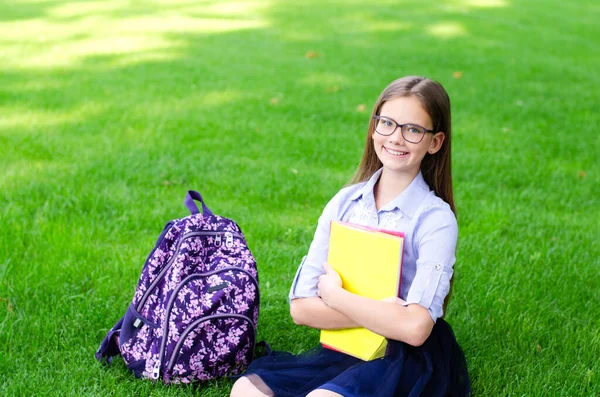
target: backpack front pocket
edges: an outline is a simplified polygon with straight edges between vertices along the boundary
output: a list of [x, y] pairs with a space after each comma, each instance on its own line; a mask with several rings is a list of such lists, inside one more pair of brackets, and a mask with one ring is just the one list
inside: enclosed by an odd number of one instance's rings
[[[154, 315], [149, 309], [147, 304], [151, 297], [159, 301], [168, 295], [173, 286], [173, 282], [179, 283], [178, 277], [183, 277], [195, 271], [203, 271], [202, 265], [210, 261], [206, 258], [208, 247], [226, 247], [227, 249], [241, 246], [240, 242], [245, 241], [243, 235], [231, 232], [211, 231], [188, 232], [180, 237], [175, 245], [168, 252], [160, 251], [153, 262], [160, 263], [167, 260], [160, 268], [159, 272], [154, 276], [147, 279], [148, 286], [141, 295], [137, 290], [134, 300], [136, 310], [150, 318]], [[170, 271], [175, 273], [168, 277]], [[195, 273], [199, 276], [204, 273]]]
[[[160, 353], [153, 365], [153, 378], [159, 378], [162, 372], [164, 381], [170, 381], [171, 370], [183, 383], [187, 378], [204, 380], [225, 374], [246, 366], [249, 362], [246, 357], [252, 357], [256, 336], [255, 326], [258, 315], [258, 282], [248, 270], [234, 267], [226, 267], [208, 272], [187, 276], [174, 290], [167, 304], [161, 335]], [[172, 356], [183, 355], [184, 359], [177, 359]], [[175, 361], [186, 362], [178, 366]], [[212, 368], [209, 372], [203, 368]]]
[[192, 379], [206, 380], [240, 373], [245, 370], [253, 357], [256, 334], [255, 326], [251, 319], [241, 315], [227, 314], [209, 316], [196, 320], [187, 328], [173, 348], [165, 368], [165, 376], [168, 381], [186, 383]]

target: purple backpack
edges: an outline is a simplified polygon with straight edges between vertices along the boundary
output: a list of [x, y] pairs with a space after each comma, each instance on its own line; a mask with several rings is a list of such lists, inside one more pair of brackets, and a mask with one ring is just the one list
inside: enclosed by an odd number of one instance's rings
[[[213, 214], [206, 206], [198, 192], [189, 191], [184, 202], [193, 215], [168, 222], [145, 263], [132, 302], [124, 315], [108, 333], [96, 353], [96, 359], [110, 363], [112, 357], [120, 354], [131, 371], [137, 376], [172, 383], [186, 383], [239, 374], [244, 371], [253, 358], [256, 341], [256, 330], [259, 312], [259, 289], [256, 263], [239, 226], [232, 220]], [[194, 200], [201, 202], [204, 210], [201, 214]]]

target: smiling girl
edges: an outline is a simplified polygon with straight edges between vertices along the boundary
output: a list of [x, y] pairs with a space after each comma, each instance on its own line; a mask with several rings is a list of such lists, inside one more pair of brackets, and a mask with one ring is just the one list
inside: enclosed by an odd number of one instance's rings
[[[364, 327], [389, 339], [387, 355], [378, 360], [364, 361], [320, 346], [306, 353], [298, 355], [275, 353], [254, 361], [244, 376], [235, 383], [231, 392], [231, 397], [275, 396], [344, 397], [441, 396], [462, 396], [471, 394], [464, 355], [449, 326], [442, 318], [451, 284], [458, 232], [452, 187], [450, 149], [451, 133], [450, 100], [444, 88], [438, 83], [427, 78], [410, 76], [396, 80], [386, 87], [375, 104], [368, 131], [363, 155], [352, 185], [341, 190], [326, 206], [319, 220], [313, 241], [299, 268], [290, 291], [290, 312], [295, 323], [318, 329], [336, 329]], [[363, 297], [344, 290], [339, 275], [326, 263], [330, 225], [333, 219], [371, 227], [403, 232], [405, 236], [400, 296], [378, 301]], [[365, 263], [365, 271], [378, 263]]]

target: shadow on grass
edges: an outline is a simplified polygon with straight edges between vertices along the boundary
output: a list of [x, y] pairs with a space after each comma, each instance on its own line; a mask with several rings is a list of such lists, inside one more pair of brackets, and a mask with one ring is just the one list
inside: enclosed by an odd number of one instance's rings
[[[401, 74], [420, 73], [440, 79], [452, 93], [459, 124], [469, 135], [458, 132], [456, 165], [467, 175], [481, 177], [482, 161], [501, 169], [522, 153], [519, 148], [506, 147], [504, 158], [488, 159], [475, 152], [488, 153], [499, 140], [508, 146], [515, 138], [535, 146], [530, 166], [547, 151], [560, 151], [570, 156], [582, 147], [576, 143], [542, 142], [538, 134], [521, 135], [519, 128], [548, 128], [560, 121], [556, 110], [565, 108], [580, 113], [582, 121], [592, 119], [593, 94], [580, 82], [581, 102], [555, 100], [551, 107], [536, 108], [540, 98], [563, 88], [550, 80], [557, 75], [580, 74], [589, 64], [554, 64], [544, 48], [520, 42], [519, 32], [497, 28], [503, 26], [524, 30], [527, 9], [515, 11], [507, 1], [459, 1], [434, 7], [420, 7], [417, 2], [381, 2], [367, 8], [359, 2], [320, 4], [317, 13], [312, 3], [293, 6], [265, 3], [180, 2], [141, 6], [112, 2], [70, 3], [42, 2], [15, 9], [13, 19], [49, 23], [30, 35], [50, 35], [54, 27], [67, 33], [67, 38], [47, 39], [26, 53], [16, 41], [9, 47], [22, 56], [3, 68], [1, 92], [5, 118], [0, 124], [0, 139], [4, 149], [4, 187], [36, 179], [58, 186], [80, 175], [100, 174], [101, 179], [111, 180], [116, 175], [149, 188], [194, 184], [195, 175], [202, 174], [210, 190], [222, 190], [219, 201], [242, 189], [249, 201], [263, 203], [280, 211], [298, 212], [298, 203], [282, 199], [289, 194], [300, 197], [308, 186], [280, 184], [283, 177], [317, 179], [316, 198], [326, 200], [343, 184], [357, 161], [370, 107], [382, 87]], [[543, 39], [546, 30], [533, 27], [529, 31], [531, 43]], [[329, 183], [332, 173], [337, 184], [319, 194]], [[546, 62], [528, 63], [544, 53]], [[534, 85], [528, 67], [543, 86]], [[231, 181], [232, 188], [224, 188], [218, 181]], [[259, 200], [265, 193], [274, 195], [272, 200]], [[257, 179], [248, 177], [259, 173], [268, 180]], [[577, 172], [575, 163], [567, 171]]]

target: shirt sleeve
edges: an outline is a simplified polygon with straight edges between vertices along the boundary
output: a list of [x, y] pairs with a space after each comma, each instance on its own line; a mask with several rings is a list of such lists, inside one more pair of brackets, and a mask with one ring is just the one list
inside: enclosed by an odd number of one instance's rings
[[318, 277], [325, 273], [323, 265], [327, 260], [330, 229], [330, 222], [336, 218], [339, 206], [339, 193], [327, 204], [322, 214], [319, 218], [318, 223], [314, 237], [307, 254], [303, 259], [297, 271], [289, 293], [289, 300], [299, 298], [312, 297], [317, 296], [317, 291]]
[[424, 211], [419, 220], [419, 225], [415, 231], [416, 273], [408, 292], [405, 305], [418, 304], [427, 308], [434, 322], [443, 315], [443, 303], [449, 291], [453, 270], [458, 233], [457, 223], [454, 214], [448, 207], [437, 206]]

